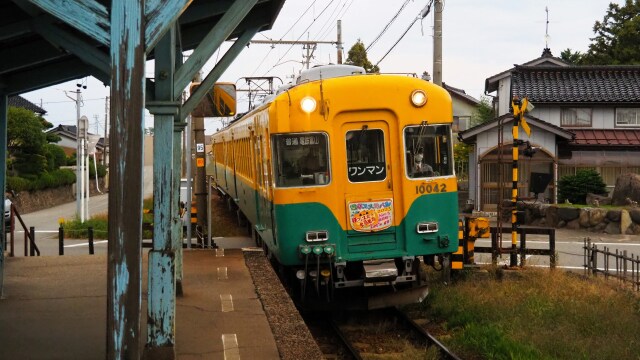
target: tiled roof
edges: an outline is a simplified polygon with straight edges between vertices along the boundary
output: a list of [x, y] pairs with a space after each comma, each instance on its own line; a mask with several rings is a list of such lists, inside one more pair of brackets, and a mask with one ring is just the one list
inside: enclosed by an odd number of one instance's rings
[[[479, 134], [498, 126], [501, 121], [504, 126], [512, 126], [513, 118], [513, 114], [505, 114], [490, 121], [477, 125], [458, 134], [458, 139], [464, 142], [473, 142], [475, 137]], [[535, 126], [567, 140], [573, 139], [573, 131], [569, 131], [560, 127], [528, 114], [524, 114], [529, 125]]]
[[469, 95], [462, 89], [456, 88], [447, 84], [443, 82], [442, 87], [446, 90], [451, 94], [455, 94], [455, 95], [473, 105], [477, 105], [481, 102], [480, 101]]
[[20, 96], [12, 96], [8, 98], [8, 106], [23, 108], [32, 111], [41, 115], [45, 115], [46, 111], [40, 107], [32, 103], [24, 98]]
[[640, 103], [640, 66], [581, 66], [559, 67], [533, 66], [516, 66], [512, 75], [512, 93], [522, 98], [527, 97], [533, 104], [540, 103]]
[[576, 135], [571, 145], [584, 145], [588, 146], [592, 145], [596, 146], [600, 145], [619, 146], [636, 146], [640, 145], [640, 129], [575, 129], [571, 131]]

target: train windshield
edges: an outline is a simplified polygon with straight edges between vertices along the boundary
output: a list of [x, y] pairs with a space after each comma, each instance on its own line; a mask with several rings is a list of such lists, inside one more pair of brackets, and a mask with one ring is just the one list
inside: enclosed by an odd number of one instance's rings
[[424, 178], [428, 177], [454, 175], [453, 174], [451, 135], [451, 129], [449, 125], [428, 125], [425, 123], [421, 125], [406, 127], [404, 131], [405, 153], [405, 157], [407, 174], [409, 178]]
[[351, 182], [357, 182], [380, 181], [386, 179], [386, 168], [385, 153], [384, 134], [381, 129], [367, 129], [365, 126], [364, 129], [348, 131], [346, 135], [348, 178]]
[[274, 153], [274, 167], [277, 187], [290, 187], [313, 186], [329, 184], [330, 178], [328, 152], [328, 142], [326, 133], [297, 133], [295, 134], [289, 134], [273, 135]]

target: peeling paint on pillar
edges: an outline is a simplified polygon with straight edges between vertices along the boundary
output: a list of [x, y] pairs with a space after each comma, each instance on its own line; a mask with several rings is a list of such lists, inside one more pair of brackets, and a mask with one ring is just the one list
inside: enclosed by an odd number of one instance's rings
[[175, 313], [175, 297], [173, 296], [174, 276], [174, 253], [170, 250], [151, 250], [149, 253], [149, 268], [148, 272], [149, 284], [149, 291], [148, 304], [149, 308], [158, 312], [148, 312], [148, 338], [147, 347], [169, 346], [173, 346], [175, 342], [174, 335]]
[[112, 79], [111, 84], [111, 151], [109, 205], [109, 242], [107, 272], [107, 359], [140, 359], [140, 348], [139, 344], [141, 299], [141, 262], [143, 166], [144, 73], [145, 67], [144, 32], [144, 0], [111, 0], [110, 50]]

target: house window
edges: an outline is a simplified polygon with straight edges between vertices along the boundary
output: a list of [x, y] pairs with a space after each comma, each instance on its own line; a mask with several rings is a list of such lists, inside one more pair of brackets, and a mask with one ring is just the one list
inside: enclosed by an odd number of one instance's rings
[[627, 127], [635, 127], [640, 126], [640, 108], [616, 108], [616, 126]]
[[592, 127], [592, 108], [563, 108], [562, 111], [561, 126], [576, 127]]

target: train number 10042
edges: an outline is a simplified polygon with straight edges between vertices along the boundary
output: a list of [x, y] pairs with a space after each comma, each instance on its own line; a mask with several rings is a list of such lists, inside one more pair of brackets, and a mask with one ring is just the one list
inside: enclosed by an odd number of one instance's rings
[[433, 193], [446, 192], [447, 188], [446, 184], [431, 183], [427, 184], [416, 185], [416, 194], [425, 194]]

